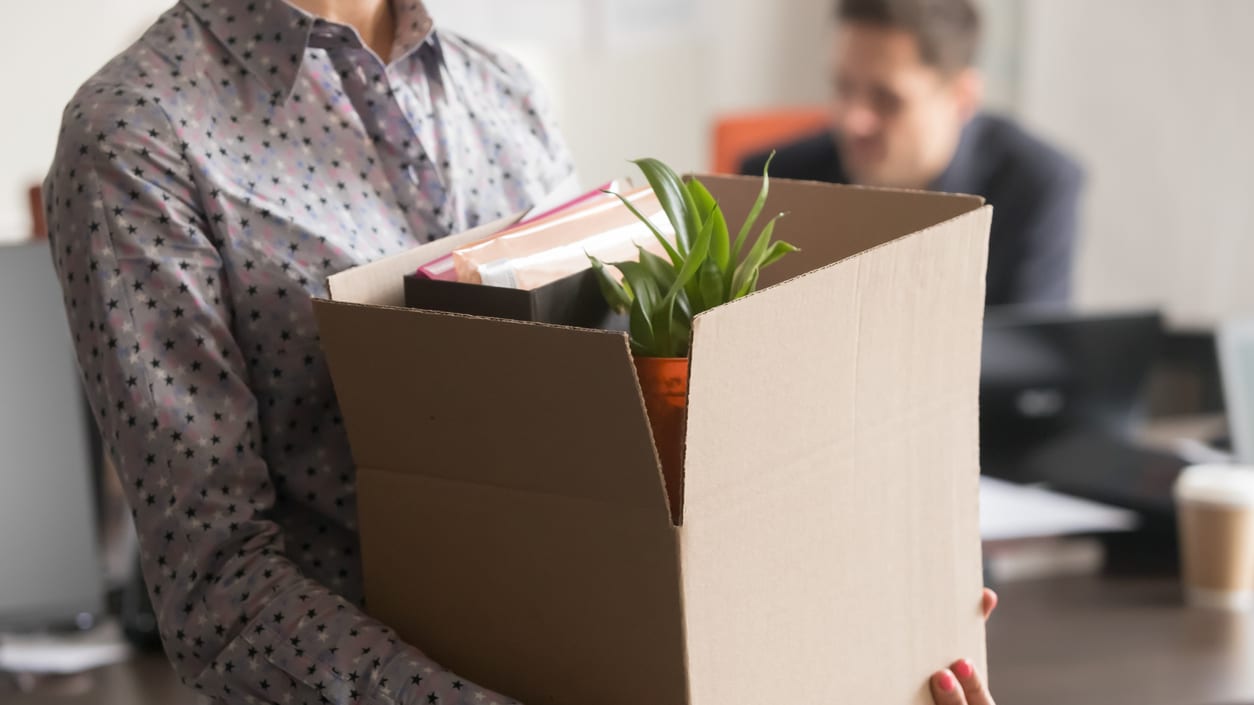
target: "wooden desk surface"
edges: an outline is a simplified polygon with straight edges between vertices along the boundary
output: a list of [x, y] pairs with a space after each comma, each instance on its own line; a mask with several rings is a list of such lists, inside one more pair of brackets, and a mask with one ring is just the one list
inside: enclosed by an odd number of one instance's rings
[[1078, 578], [1011, 584], [1001, 588], [1002, 603], [988, 628], [991, 677], [994, 696], [1001, 705], [1230, 705], [1254, 703], [1254, 617], [1184, 608], [1179, 584], [1173, 579], [1112, 579]]
[[[1002, 604], [989, 627], [990, 668], [994, 694], [1001, 705], [1254, 705], [1254, 618], [1183, 608], [1179, 586], [1172, 579], [1126, 580], [1079, 578], [1010, 584], [1001, 588]], [[0, 693], [0, 703], [15, 705], [197, 705], [198, 699], [178, 683], [161, 655], [145, 655], [128, 664], [96, 671], [91, 691], [74, 695]]]
[[181, 684], [162, 653], [140, 655], [126, 663], [98, 669], [82, 676], [54, 679], [41, 684], [31, 693], [17, 694], [5, 691], [0, 685], [0, 702], [4, 705], [200, 705], [204, 702], [191, 690]]

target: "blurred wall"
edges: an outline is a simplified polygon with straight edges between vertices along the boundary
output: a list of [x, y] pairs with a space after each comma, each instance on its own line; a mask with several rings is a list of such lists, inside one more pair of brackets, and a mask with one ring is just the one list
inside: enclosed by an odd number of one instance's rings
[[[1254, 261], [1253, 133], [1245, 126], [1254, 108], [1254, 83], [1245, 74], [1254, 52], [1243, 33], [1254, 24], [1254, 2], [1247, 0], [984, 0], [988, 31], [982, 61], [988, 81], [990, 107], [1016, 115], [1082, 159], [1090, 173], [1078, 286], [1081, 303], [1090, 309], [1141, 304], [1165, 306], [1177, 324], [1206, 325], [1222, 315], [1254, 311], [1254, 277], [1245, 276], [1243, 262]], [[655, 154], [683, 170], [701, 170], [708, 164], [710, 125], [720, 112], [823, 102], [827, 94], [826, 64], [832, 0], [426, 0], [440, 24], [515, 53], [529, 65], [555, 104], [586, 184], [631, 172], [628, 158]], [[0, 141], [0, 241], [24, 237], [29, 229], [25, 188], [43, 177], [53, 150], [61, 110], [78, 83], [141, 32], [172, 0], [65, 0], [21, 3], [7, 0], [12, 28], [0, 66], [10, 97]]]
[[1090, 182], [1083, 222], [1086, 238], [1080, 263], [1079, 294], [1085, 306], [1103, 308], [1145, 304], [1165, 307], [1176, 326], [1205, 327], [1226, 316], [1254, 313], [1254, 278], [1249, 273], [1254, 254], [1254, 81], [1250, 76], [1254, 50], [1248, 34], [1254, 26], [1254, 3], [1247, 0], [1026, 0], [1021, 112], [1024, 119], [1080, 157], [1089, 170]]
[[[825, 102], [828, 95], [827, 61], [832, 30], [832, 0], [531, 0], [506, 4], [491, 0], [426, 0], [438, 21], [467, 35], [504, 48], [523, 59], [549, 90], [585, 181], [594, 182], [631, 172], [624, 160], [635, 156], [658, 155], [682, 170], [705, 168], [709, 161], [710, 129], [715, 117], [726, 112]], [[990, 107], [1013, 112], [1018, 96], [1020, 0], [986, 0], [989, 29], [984, 54]]]
[[[586, 182], [629, 172], [626, 158], [657, 154], [683, 169], [701, 169], [707, 161], [709, 120], [720, 110], [818, 101], [824, 94], [823, 64], [830, 0], [428, 0], [429, 8], [441, 24], [515, 53], [529, 65], [552, 95]], [[5, 0], [14, 31], [4, 49], [0, 75], [21, 109], [7, 111], [0, 146], [0, 241], [24, 238], [29, 230], [26, 188], [42, 179], [52, 155], [62, 108], [83, 79], [128, 44], [174, 0], [65, 0], [23, 3]]]
[[[585, 181], [590, 183], [631, 172], [626, 159], [647, 155], [663, 157], [680, 169], [703, 169], [708, 161], [711, 122], [720, 112], [825, 101], [827, 91], [826, 65], [832, 0], [426, 0], [438, 23], [505, 49], [524, 59], [551, 95]], [[135, 38], [172, 0], [59, 0], [55, 3], [10, 3], [18, 31], [6, 46], [0, 72], [23, 106], [6, 114], [0, 145], [0, 240], [23, 238], [29, 229], [25, 188], [42, 179], [53, 151], [62, 108], [82, 80]], [[1001, 29], [1013, 15], [998, 11], [991, 52], [993, 99], [1000, 106], [1011, 102], [1013, 44]], [[1011, 5], [1019, 0], [991, 0], [994, 5]]]
[[53, 156], [62, 109], [84, 79], [137, 37], [174, 0], [75, 0], [33, 1], [3, 0], [7, 31], [0, 59], [0, 86], [4, 86], [6, 107], [0, 137], [0, 234], [0, 242], [22, 239], [29, 235], [30, 227], [27, 187], [42, 180]]
[[625, 160], [640, 156], [659, 156], [681, 170], [703, 169], [708, 161], [711, 121], [722, 111], [811, 103], [824, 99], [826, 80], [823, 69], [829, 30], [830, 0], [535, 0], [507, 4], [493, 0], [427, 0], [437, 21], [466, 35], [504, 48], [524, 60], [550, 93], [584, 181], [590, 183], [632, 172]]

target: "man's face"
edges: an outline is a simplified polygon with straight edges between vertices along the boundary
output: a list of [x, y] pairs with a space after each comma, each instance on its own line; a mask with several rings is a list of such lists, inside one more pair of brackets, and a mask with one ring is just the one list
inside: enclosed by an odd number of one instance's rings
[[978, 101], [978, 78], [972, 68], [951, 77], [921, 61], [916, 38], [905, 30], [848, 22], [838, 28], [833, 55], [833, 124], [846, 171], [857, 184], [923, 189], [946, 168], [956, 149], [963, 125], [973, 112]]

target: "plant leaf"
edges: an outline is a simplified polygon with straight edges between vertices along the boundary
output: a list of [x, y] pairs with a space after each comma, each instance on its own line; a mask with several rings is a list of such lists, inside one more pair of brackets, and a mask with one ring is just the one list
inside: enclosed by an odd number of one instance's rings
[[755, 274], [760, 268], [768, 253], [772, 235], [776, 222], [785, 214], [781, 213], [772, 218], [763, 229], [758, 238], [743, 261], [736, 267], [729, 295], [729, 301], [742, 297], [751, 291], [749, 287], [751, 281], [756, 281]]
[[660, 357], [671, 357], [674, 346], [675, 321], [674, 310], [676, 298], [668, 295], [660, 303], [654, 312], [653, 319], [654, 330], [663, 331], [658, 337], [657, 351], [656, 355]]
[[739, 256], [746, 241], [765, 205], [769, 191], [769, 167], [775, 156], [775, 151], [771, 152], [765, 164], [763, 171], [763, 179], [760, 191], [750, 211], [737, 236], [732, 252], [735, 256]]
[[691, 195], [676, 172], [657, 159], [645, 158], [634, 162], [641, 170], [657, 196], [662, 207], [675, 230], [677, 250], [682, 254], [686, 254], [700, 230], [700, 223], [696, 206]]
[[686, 357], [689, 351], [691, 336], [691, 317], [676, 316], [672, 319], [671, 340], [671, 347], [669, 352], [669, 356], [674, 357]]
[[710, 256], [717, 265], [720, 273], [728, 269], [730, 260], [730, 235], [726, 221], [713, 196], [701, 181], [695, 177], [691, 177], [687, 182], [687, 186], [698, 209], [698, 213], [710, 213], [715, 222], [710, 245]]
[[[703, 263], [707, 261], [715, 220], [712, 213], [706, 220], [694, 243], [692, 248], [685, 257], [683, 266], [679, 269], [669, 295], [677, 295], [679, 290], [684, 289], [695, 276]], [[715, 213], [718, 208], [715, 204]]]
[[[640, 263], [650, 271], [659, 286], [659, 291], [670, 291], [676, 279], [676, 270], [666, 260], [643, 248], [639, 248], [640, 254]], [[680, 290], [675, 303], [681, 315], [690, 318], [694, 315], [689, 295], [684, 290]]]
[[639, 299], [635, 299], [631, 308], [629, 316], [629, 326], [631, 346], [634, 353], [646, 356], [653, 354], [655, 343], [651, 322]]
[[710, 309], [725, 303], [725, 289], [723, 285], [723, 276], [717, 265], [712, 260], [709, 260], [702, 266], [698, 275], [698, 285], [701, 292], [701, 307], [696, 313]]
[[620, 194], [605, 189], [603, 192], [617, 197], [629, 210], [636, 218], [645, 224], [661, 244], [676, 267], [680, 266], [681, 262], [681, 257], [672, 244], [659, 229], [632, 204], [627, 198]]
[[658, 330], [654, 316], [660, 300], [660, 290], [645, 269], [638, 262], [623, 262], [616, 264], [635, 293], [635, 297], [629, 320], [631, 336], [637, 342], [643, 353], [652, 355], [659, 344], [664, 342], [665, 331]]
[[644, 299], [647, 311], [660, 298], [657, 294], [658, 289], [652, 278], [637, 261], [625, 261], [611, 264], [622, 273], [625, 284], [630, 287], [635, 299]]
[[683, 315], [677, 315], [676, 306], [683, 293], [682, 289], [676, 296], [668, 296], [661, 302], [654, 318], [653, 326], [655, 330], [665, 330], [665, 336], [658, 336], [657, 352], [655, 356], [670, 357], [682, 357], [687, 355], [691, 328], [690, 324], [691, 316]]
[[639, 262], [658, 284], [661, 290], [670, 290], [676, 277], [676, 271], [672, 264], [637, 244], [639, 255]]
[[594, 256], [588, 254], [600, 289], [611, 309], [620, 314], [629, 310], [634, 298], [625, 290], [621, 283], [612, 276], [601, 261]]
[[800, 251], [800, 249], [784, 241], [778, 241], [771, 244], [767, 254], [762, 263], [761, 268], [763, 269], [779, 260], [787, 254]]
[[678, 314], [690, 320], [694, 315], [690, 299], [685, 291], [681, 290], [676, 299], [676, 306], [678, 310]]

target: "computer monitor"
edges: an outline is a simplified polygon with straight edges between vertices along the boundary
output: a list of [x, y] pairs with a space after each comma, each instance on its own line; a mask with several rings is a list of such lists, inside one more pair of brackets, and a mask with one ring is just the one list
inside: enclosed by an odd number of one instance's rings
[[1225, 406], [1233, 451], [1238, 461], [1247, 464], [1254, 463], [1254, 319], [1239, 319], [1225, 322], [1219, 326], [1217, 341]]
[[84, 401], [59, 288], [46, 242], [0, 247], [0, 631], [82, 625], [86, 618], [101, 613], [103, 606], [103, 580], [97, 540], [93, 479], [97, 465], [93, 427]]
[[1127, 438], [1142, 417], [1148, 379], [1163, 338], [1163, 321], [1157, 312], [1139, 312], [1098, 315], [1006, 308], [989, 310], [986, 316], [980, 388], [982, 449], [986, 457], [1018, 453], [1063, 434], [1080, 430]]

